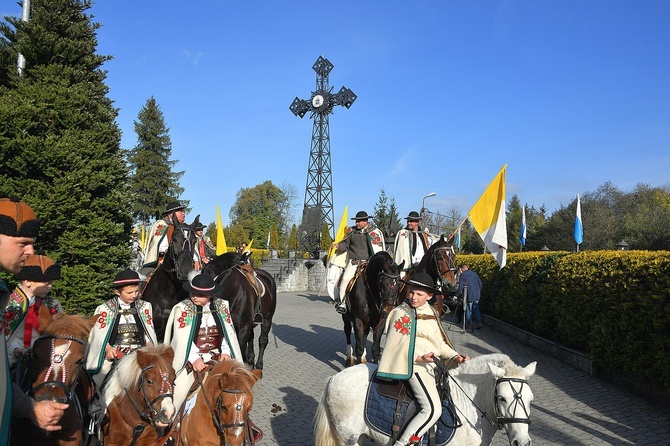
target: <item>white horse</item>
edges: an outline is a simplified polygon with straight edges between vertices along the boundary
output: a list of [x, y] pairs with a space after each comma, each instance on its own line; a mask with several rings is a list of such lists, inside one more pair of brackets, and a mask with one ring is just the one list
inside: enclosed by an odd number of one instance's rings
[[[526, 380], [535, 373], [536, 361], [523, 368], [517, 365], [505, 354], [490, 354], [477, 357], [460, 365], [450, 372], [451, 377], [450, 384], [452, 397], [459, 417], [463, 425], [457, 429], [449, 445], [489, 445], [498, 430], [506, 431], [511, 446], [529, 446], [533, 443], [528, 432], [530, 421], [530, 409], [533, 394]], [[382, 445], [392, 445], [391, 438], [372, 429], [366, 422], [364, 417], [366, 397], [370, 378], [377, 365], [362, 364], [342, 370], [328, 380], [315, 416], [315, 437], [317, 446], [357, 445], [362, 434]]]

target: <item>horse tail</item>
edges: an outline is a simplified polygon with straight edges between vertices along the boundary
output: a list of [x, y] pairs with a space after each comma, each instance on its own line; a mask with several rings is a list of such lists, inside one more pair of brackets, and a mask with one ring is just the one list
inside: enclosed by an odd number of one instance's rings
[[337, 440], [334, 429], [331, 422], [327, 406], [327, 399], [332, 377], [328, 379], [328, 380], [315, 414], [314, 423], [315, 445], [318, 446], [338, 446], [339, 442]]

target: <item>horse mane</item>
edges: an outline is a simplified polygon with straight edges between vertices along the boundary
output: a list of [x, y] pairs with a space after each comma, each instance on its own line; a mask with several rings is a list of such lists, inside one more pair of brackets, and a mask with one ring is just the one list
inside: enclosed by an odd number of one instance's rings
[[231, 268], [239, 263], [241, 255], [235, 252], [227, 252], [217, 256], [213, 259], [204, 267], [202, 272], [211, 276], [215, 276], [226, 270]]
[[59, 336], [64, 335], [73, 336], [80, 339], [87, 340], [90, 331], [92, 327], [92, 323], [85, 316], [80, 314], [74, 315], [70, 315], [63, 313], [56, 313], [53, 317], [50, 323], [42, 331], [41, 335], [52, 335]]
[[[212, 379], [215, 376], [221, 375], [220, 380], [224, 379], [224, 375], [230, 376], [236, 385], [235, 387], [246, 393], [252, 393], [252, 388], [256, 380], [256, 378], [249, 370], [246, 365], [236, 360], [225, 360], [217, 363], [211, 370], [207, 383], [219, 382]], [[223, 382], [224, 387], [233, 383]]]
[[104, 389], [104, 400], [108, 395], [115, 396], [121, 393], [125, 389], [131, 388], [138, 383], [142, 374], [142, 370], [137, 361], [137, 351], [141, 351], [156, 358], [151, 362], [162, 368], [169, 368], [173, 365], [165, 358], [167, 350], [171, 347], [169, 344], [159, 344], [156, 346], [146, 346], [132, 352], [122, 358], [112, 372]]
[[505, 370], [505, 375], [511, 377], [525, 377], [522, 373], [523, 368], [512, 361], [507, 354], [495, 353], [475, 357], [459, 365], [456, 369], [451, 372], [455, 375], [453, 376], [475, 374], [485, 374], [489, 372], [488, 363], [492, 364]]

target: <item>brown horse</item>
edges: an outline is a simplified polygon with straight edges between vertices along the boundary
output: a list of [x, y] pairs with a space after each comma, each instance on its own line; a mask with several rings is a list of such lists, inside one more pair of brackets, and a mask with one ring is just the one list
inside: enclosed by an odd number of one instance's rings
[[68, 315], [60, 313], [52, 316], [47, 308], [43, 306], [39, 310], [39, 326], [43, 327], [40, 336], [33, 344], [29, 368], [32, 384], [31, 394], [36, 401], [51, 400], [69, 404], [58, 424], [62, 427], [60, 431], [48, 432], [36, 427], [28, 419], [14, 419], [12, 430], [12, 444], [27, 444], [31, 446], [44, 445], [81, 445], [83, 422], [86, 409], [94, 394], [94, 384], [84, 369], [85, 344], [96, 317], [88, 319], [81, 315]]
[[217, 444], [235, 446], [255, 443], [249, 438], [250, 428], [249, 412], [253, 404], [253, 398], [252, 387], [258, 379], [242, 363], [236, 360], [224, 360], [215, 364], [209, 373], [202, 381], [198, 380], [198, 389], [186, 400], [185, 407], [193, 397], [195, 401], [189, 412], [185, 413], [181, 421], [181, 429], [179, 435], [179, 444], [185, 446], [192, 445]]
[[104, 401], [111, 401], [107, 407], [107, 411], [101, 430], [103, 444], [124, 446], [133, 445], [151, 445], [156, 444], [160, 431], [172, 423], [176, 411], [172, 401], [175, 372], [172, 366], [174, 352], [169, 345], [161, 344], [157, 346], [147, 346], [134, 351], [123, 358], [111, 374], [104, 391]]
[[[444, 295], [455, 293], [458, 289], [458, 280], [456, 276], [455, 253], [453, 246], [453, 236], [449, 236], [446, 241], [443, 234], [438, 241], [431, 245], [418, 265], [410, 270], [404, 280], [410, 280], [412, 275], [420, 272], [424, 272], [430, 275], [437, 287], [442, 290], [442, 295], [435, 295], [434, 300], [430, 300], [430, 304], [437, 310], [440, 317], [443, 315], [443, 305]], [[409, 287], [405, 285], [401, 290], [398, 297], [398, 305], [407, 297]]]

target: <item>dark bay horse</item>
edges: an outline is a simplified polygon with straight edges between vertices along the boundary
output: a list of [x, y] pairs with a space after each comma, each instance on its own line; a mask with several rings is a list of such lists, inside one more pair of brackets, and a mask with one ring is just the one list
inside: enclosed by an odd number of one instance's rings
[[52, 400], [70, 405], [59, 422], [62, 429], [51, 433], [36, 427], [29, 419], [14, 418], [12, 429], [12, 444], [24, 444], [32, 446], [45, 445], [60, 445], [75, 446], [81, 445], [85, 413], [94, 393], [94, 383], [84, 369], [85, 348], [89, 333], [95, 322], [96, 316], [90, 319], [80, 315], [68, 315], [60, 313], [52, 316], [46, 306], [42, 306], [39, 310], [40, 327], [45, 327], [41, 332], [40, 336], [33, 344], [29, 369], [32, 382], [31, 394], [36, 401]]
[[160, 432], [171, 424], [176, 413], [173, 403], [173, 383], [176, 375], [171, 363], [175, 354], [169, 345], [161, 344], [157, 346], [149, 346], [138, 349], [122, 358], [110, 376], [108, 383], [105, 387], [105, 400], [110, 400], [101, 430], [103, 445], [156, 445]]
[[173, 232], [171, 242], [162, 263], [154, 271], [142, 293], [142, 298], [152, 304], [153, 310], [153, 321], [159, 343], [163, 340], [165, 325], [175, 304], [188, 297], [188, 293], [183, 289], [183, 285], [188, 279], [188, 275], [193, 269], [193, 254], [196, 247], [196, 237], [194, 229], [199, 223], [199, 214], [191, 224], [184, 224], [176, 226]]
[[[228, 301], [231, 314], [243, 357], [243, 361], [254, 368], [262, 371], [264, 353], [267, 346], [273, 317], [276, 309], [277, 299], [276, 284], [273, 276], [264, 270], [256, 268], [252, 269], [257, 278], [262, 283], [263, 293], [260, 297], [256, 287], [249, 282], [248, 275], [251, 268], [247, 265], [241, 265], [249, 255], [226, 253], [210, 261], [203, 270], [203, 274], [210, 274], [222, 287], [222, 291], [218, 296]], [[253, 319], [258, 310], [262, 315], [261, 329], [258, 339], [258, 356], [256, 357], [254, 342], [254, 328], [257, 324]]]
[[[373, 329], [373, 336], [372, 357], [374, 362], [378, 361], [381, 354], [380, 342], [388, 312], [395, 307], [398, 298], [400, 273], [404, 265], [404, 261], [401, 265], [395, 264], [391, 256], [384, 250], [373, 255], [364, 267], [364, 271], [356, 280], [348, 295], [350, 305], [346, 314], [342, 315], [344, 323], [344, 331], [347, 342], [347, 366], [366, 362], [365, 347], [370, 330]], [[356, 341], [355, 350], [352, 355], [351, 339], [352, 323]]]
[[[453, 236], [448, 237], [445, 241], [444, 235], [441, 235], [440, 239], [432, 245], [424, 255], [418, 265], [410, 270], [404, 280], [411, 280], [411, 275], [420, 272], [424, 272], [430, 275], [437, 287], [442, 290], [442, 295], [435, 295], [435, 302], [430, 302], [432, 306], [436, 309], [441, 318], [443, 311], [443, 303], [444, 295], [455, 293], [458, 289], [458, 280], [456, 276], [455, 251], [453, 248]], [[406, 298], [409, 286], [404, 285], [400, 291], [398, 305]]]

